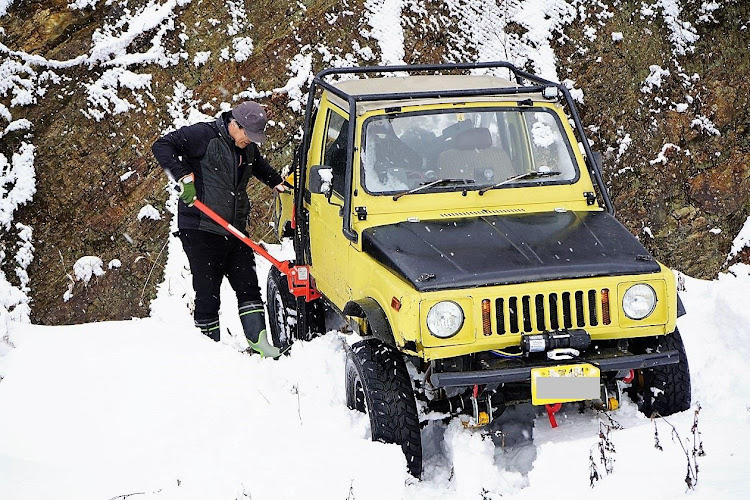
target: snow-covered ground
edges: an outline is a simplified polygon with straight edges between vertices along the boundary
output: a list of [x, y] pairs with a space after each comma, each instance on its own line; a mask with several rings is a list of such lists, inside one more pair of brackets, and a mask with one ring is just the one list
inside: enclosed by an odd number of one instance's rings
[[[107, 500], [137, 494], [136, 498], [173, 499], [384, 498], [534, 498], [551, 494], [558, 498], [677, 498], [685, 495], [686, 458], [667, 423], [656, 421], [663, 452], [654, 448], [654, 425], [628, 401], [610, 416], [624, 428], [612, 431], [614, 467], [610, 476], [597, 461], [602, 479], [590, 487], [589, 453], [598, 461], [599, 422], [610, 422], [592, 409], [580, 414], [575, 404], [563, 408], [558, 429], [551, 429], [546, 416], [526, 406], [509, 410], [502, 418], [506, 446], [497, 445], [480, 431], [466, 430], [456, 418], [448, 424], [432, 423], [424, 429], [425, 472], [420, 482], [408, 476], [399, 446], [370, 442], [368, 418], [345, 407], [343, 335], [334, 331], [309, 343], [297, 345], [290, 356], [274, 362], [239, 353], [242, 341], [223, 331], [223, 343], [215, 344], [195, 330], [179, 282], [180, 252], [172, 252], [167, 276], [149, 319], [55, 327], [15, 324], [10, 333], [15, 347], [2, 360], [0, 390], [0, 499]], [[702, 404], [699, 425], [706, 455], [698, 459], [699, 479], [693, 498], [746, 498], [750, 460], [750, 386], [741, 382], [750, 352], [746, 339], [750, 315], [744, 299], [750, 283], [750, 266], [735, 265], [730, 273], [710, 282], [686, 278], [682, 296], [689, 314], [679, 321], [691, 364], [694, 399]], [[690, 411], [669, 418], [689, 450], [694, 412]], [[237, 334], [236, 305], [225, 288], [222, 322]], [[259, 274], [265, 275], [269, 266], [259, 263]]]

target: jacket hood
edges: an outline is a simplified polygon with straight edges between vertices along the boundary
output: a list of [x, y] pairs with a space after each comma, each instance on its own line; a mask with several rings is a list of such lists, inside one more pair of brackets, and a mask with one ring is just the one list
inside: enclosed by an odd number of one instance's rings
[[634, 236], [607, 212], [552, 212], [535, 214], [489, 216], [457, 220], [409, 222], [371, 228], [364, 231], [362, 237], [364, 251], [410, 283], [417, 290], [426, 291], [600, 276], [642, 274], [660, 272], [660, 266]]

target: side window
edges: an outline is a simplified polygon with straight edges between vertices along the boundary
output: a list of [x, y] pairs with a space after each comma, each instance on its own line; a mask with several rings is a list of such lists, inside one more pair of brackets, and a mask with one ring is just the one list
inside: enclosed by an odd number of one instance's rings
[[323, 164], [332, 167], [333, 175], [333, 190], [343, 197], [345, 186], [347, 156], [348, 120], [336, 113], [329, 111], [326, 132], [326, 143], [323, 155]]

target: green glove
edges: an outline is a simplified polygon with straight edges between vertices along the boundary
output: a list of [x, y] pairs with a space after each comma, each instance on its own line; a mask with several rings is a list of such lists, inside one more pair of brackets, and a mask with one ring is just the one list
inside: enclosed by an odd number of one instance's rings
[[179, 179], [178, 183], [179, 193], [180, 198], [188, 207], [193, 206], [194, 202], [197, 198], [196, 197], [196, 189], [194, 181], [194, 175], [191, 173]]

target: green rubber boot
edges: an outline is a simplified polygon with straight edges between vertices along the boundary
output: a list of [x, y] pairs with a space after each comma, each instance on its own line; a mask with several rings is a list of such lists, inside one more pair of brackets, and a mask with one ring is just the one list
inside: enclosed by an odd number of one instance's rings
[[268, 340], [265, 322], [264, 308], [262, 302], [249, 302], [240, 305], [239, 309], [240, 319], [249, 345], [249, 349], [260, 354], [264, 358], [271, 358], [276, 359], [280, 357], [282, 353], [279, 349], [271, 344]]

